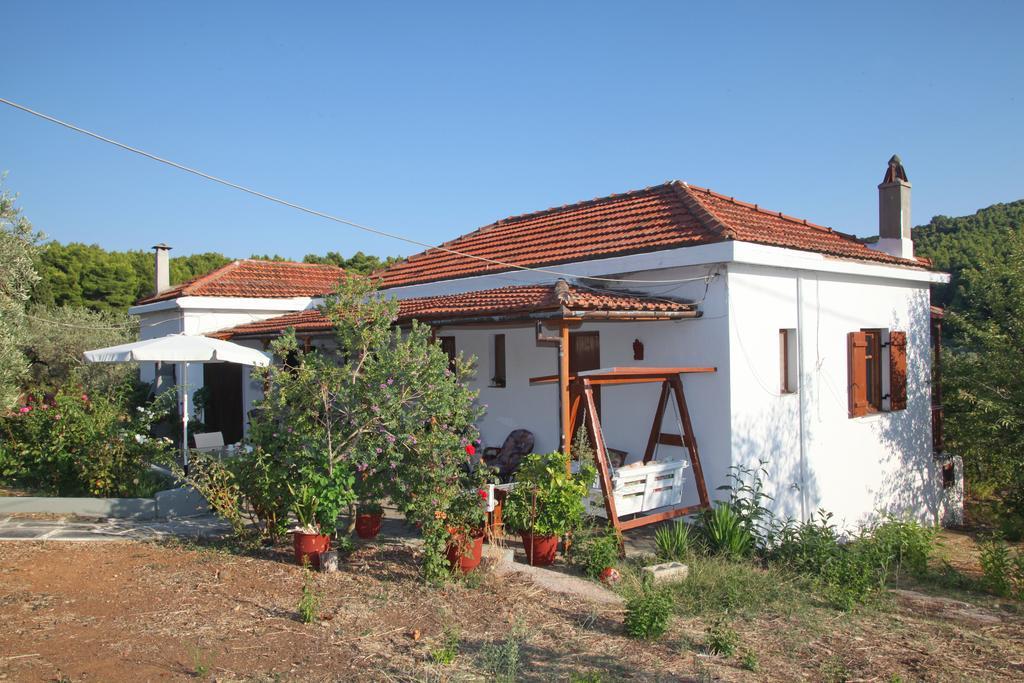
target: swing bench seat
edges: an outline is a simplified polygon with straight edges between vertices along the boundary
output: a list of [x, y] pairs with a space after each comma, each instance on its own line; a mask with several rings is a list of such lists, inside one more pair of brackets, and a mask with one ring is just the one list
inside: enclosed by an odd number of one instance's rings
[[[619, 516], [644, 513], [661, 508], [678, 506], [682, 502], [684, 478], [684, 470], [690, 465], [684, 460], [654, 461], [645, 464], [641, 461], [625, 466], [611, 469], [610, 476], [616, 511]], [[604, 499], [599, 480], [595, 480], [584, 502], [587, 514], [607, 518]]]

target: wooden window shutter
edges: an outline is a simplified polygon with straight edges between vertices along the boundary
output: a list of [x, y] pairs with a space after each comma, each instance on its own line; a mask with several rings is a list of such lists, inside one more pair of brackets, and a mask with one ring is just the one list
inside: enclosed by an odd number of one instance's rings
[[906, 333], [901, 331], [893, 331], [889, 333], [890, 385], [890, 410], [894, 411], [907, 409], [907, 368]]
[[454, 371], [455, 367], [455, 361], [457, 353], [454, 336], [442, 336], [437, 338], [440, 343], [442, 351], [448, 356], [449, 362], [449, 368]]
[[866, 415], [869, 407], [867, 392], [867, 374], [866, 370], [868, 341], [866, 332], [852, 332], [848, 334], [849, 384], [849, 413], [851, 418]]

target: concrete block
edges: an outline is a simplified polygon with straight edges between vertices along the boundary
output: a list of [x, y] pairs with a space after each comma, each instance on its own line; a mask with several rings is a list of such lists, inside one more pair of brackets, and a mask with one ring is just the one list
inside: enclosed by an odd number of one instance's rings
[[158, 492], [154, 496], [156, 503], [156, 516], [160, 518], [185, 517], [209, 513], [210, 508], [207, 501], [195, 489], [182, 487]]
[[320, 571], [330, 573], [337, 572], [339, 568], [339, 557], [337, 551], [327, 551], [320, 554]]
[[687, 565], [677, 562], [670, 562], [648, 566], [643, 568], [644, 576], [649, 576], [655, 584], [667, 583], [685, 580], [687, 578], [689, 570]]

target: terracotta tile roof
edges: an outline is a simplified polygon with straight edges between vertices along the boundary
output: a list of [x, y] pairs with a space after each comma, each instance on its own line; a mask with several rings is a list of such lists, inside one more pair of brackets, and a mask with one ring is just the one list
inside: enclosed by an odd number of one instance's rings
[[868, 248], [855, 237], [678, 181], [673, 181], [653, 187], [507, 218], [445, 243], [443, 247], [479, 258], [467, 258], [435, 247], [378, 272], [384, 288], [512, 270], [481, 258], [524, 266], [539, 267], [596, 258], [717, 242], [730, 239], [823, 253], [839, 257], [923, 268], [922, 262], [897, 258]]
[[[406, 323], [416, 319], [424, 322], [455, 321], [494, 316], [554, 312], [563, 307], [573, 312], [633, 312], [654, 317], [661, 313], [688, 313], [697, 311], [695, 304], [665, 299], [654, 299], [626, 292], [596, 291], [562, 283], [556, 284], [516, 286], [457, 294], [405, 299], [399, 302], [398, 323]], [[223, 330], [210, 335], [222, 338], [276, 336], [293, 326], [297, 333], [314, 334], [329, 331], [332, 326], [320, 310], [313, 309], [284, 315]]]
[[282, 298], [324, 295], [333, 291], [345, 272], [334, 265], [246, 259], [235, 261], [204, 275], [177, 285], [159, 294], [142, 299], [137, 304], [151, 303], [186, 296]]

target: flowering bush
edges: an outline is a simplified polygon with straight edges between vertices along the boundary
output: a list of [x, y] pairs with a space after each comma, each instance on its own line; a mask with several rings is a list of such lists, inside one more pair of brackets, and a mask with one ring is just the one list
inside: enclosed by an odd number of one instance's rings
[[38, 402], [18, 408], [0, 419], [0, 480], [53, 495], [116, 496], [138, 495], [149, 483], [148, 464], [167, 460], [173, 448], [168, 440], [150, 438], [150, 426], [164, 417], [174, 395], [165, 395], [150, 405], [131, 408], [131, 387], [126, 385], [108, 395], [88, 395], [78, 390], [64, 389], [48, 402]]

